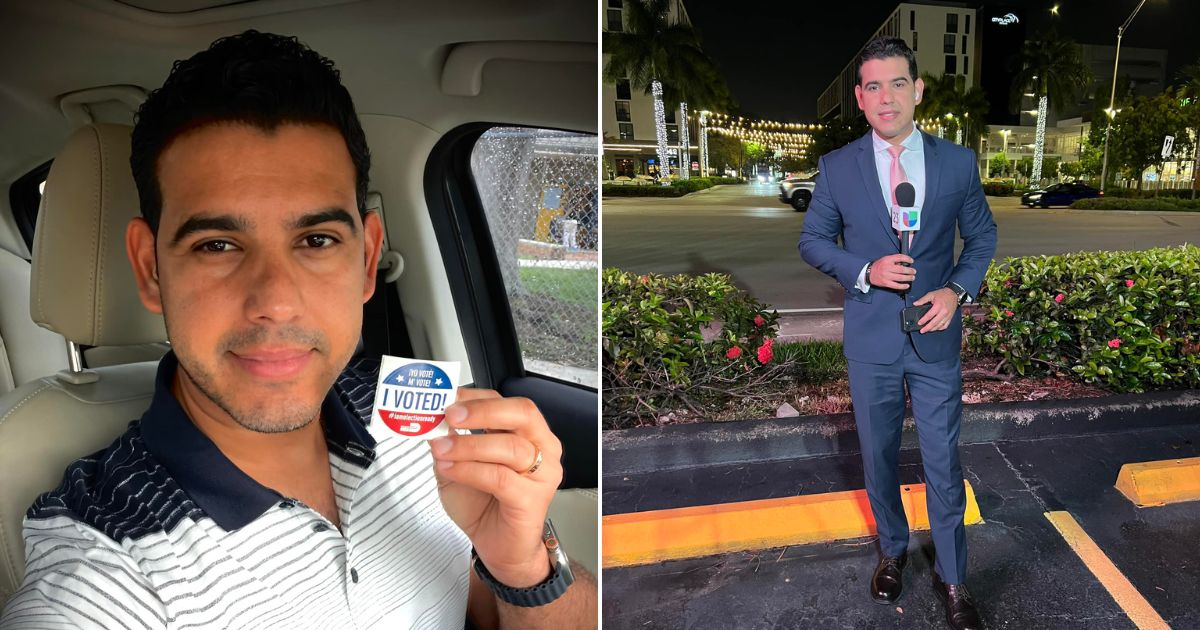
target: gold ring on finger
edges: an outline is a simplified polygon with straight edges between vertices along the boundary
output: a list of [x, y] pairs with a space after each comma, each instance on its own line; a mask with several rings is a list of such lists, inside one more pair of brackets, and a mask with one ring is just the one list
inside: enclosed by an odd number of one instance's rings
[[535, 445], [536, 454], [533, 462], [530, 467], [521, 474], [526, 476], [530, 476], [536, 472], [540, 467], [543, 461], [543, 454], [541, 449]]

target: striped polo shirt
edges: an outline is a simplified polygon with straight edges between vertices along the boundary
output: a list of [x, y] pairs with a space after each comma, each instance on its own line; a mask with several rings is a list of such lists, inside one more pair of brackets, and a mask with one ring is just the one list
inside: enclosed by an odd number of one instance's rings
[[376, 443], [367, 431], [379, 362], [375, 360], [354, 360], [340, 376], [322, 404], [322, 418], [342, 532], [314, 510], [253, 480], [238, 468], [191, 422], [169, 389], [178, 361], [170, 352], [161, 361], [151, 407], [108, 448], [70, 464], [59, 487], [38, 497], [25, 517], [26, 577], [0, 617], [2, 628], [290, 628], [463, 628], [466, 614], [470, 542], [442, 509], [429, 448], [424, 441], [391, 439]]

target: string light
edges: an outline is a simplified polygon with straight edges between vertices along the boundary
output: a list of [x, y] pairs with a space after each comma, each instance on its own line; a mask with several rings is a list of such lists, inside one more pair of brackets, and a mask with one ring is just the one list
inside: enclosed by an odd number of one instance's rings
[[708, 112], [701, 111], [699, 117], [699, 130], [700, 138], [699, 142], [700, 160], [700, 172], [702, 177], [707, 177], [709, 166], [707, 135], [707, 118]]
[[1047, 112], [1047, 96], [1043, 95], [1039, 98], [1037, 116], [1038, 116], [1035, 139], [1035, 148], [1031, 178], [1031, 182], [1039, 182], [1041, 178], [1042, 165], [1045, 142], [1045, 123]]
[[680, 118], [683, 122], [679, 128], [680, 150], [680, 171], [682, 179], [690, 179], [690, 173], [689, 132], [687, 109], [687, 103], [680, 101]]
[[662, 99], [663, 89], [661, 82], [653, 80], [651, 85], [654, 105], [654, 115], [660, 178], [670, 177], [670, 168], [667, 159], [667, 145], [664, 104]]

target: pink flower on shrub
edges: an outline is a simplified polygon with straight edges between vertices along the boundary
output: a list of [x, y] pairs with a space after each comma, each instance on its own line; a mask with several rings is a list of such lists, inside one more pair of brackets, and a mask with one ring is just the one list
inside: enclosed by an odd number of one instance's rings
[[1005, 310], [1005, 316], [1008, 317], [1012, 317], [1014, 314], [1014, 312], [1010, 310]]
[[758, 348], [757, 353], [757, 357], [759, 362], [764, 365], [770, 362], [773, 357], [773, 340], [769, 338], [764, 341], [763, 345]]
[[1061, 303], [1065, 297], [1065, 295], [1061, 293], [1058, 293], [1054, 299], [1056, 303]]
[[641, 275], [639, 278], [639, 283], [644, 284], [648, 283], [650, 279], [651, 278], [647, 275]]
[[764, 325], [765, 321], [763, 317], [760, 315], [756, 315], [754, 319], [754, 324], [755, 322], [756, 327], [760, 327]]
[[730, 360], [734, 360], [740, 357], [742, 353], [741, 347], [737, 346], [732, 346], [727, 352], [725, 356]]
[[1116, 338], [1109, 341], [1108, 344], [1109, 347], [1115, 349], [1119, 348], [1122, 342], [1120, 338]]
[[1011, 278], [1006, 278], [1004, 281], [1003, 286], [1006, 288], [1010, 288], [1013, 286], [1013, 282]]
[[1134, 280], [1130, 279], [1125, 279], [1125, 284], [1127, 288], [1132, 288], [1135, 284]]

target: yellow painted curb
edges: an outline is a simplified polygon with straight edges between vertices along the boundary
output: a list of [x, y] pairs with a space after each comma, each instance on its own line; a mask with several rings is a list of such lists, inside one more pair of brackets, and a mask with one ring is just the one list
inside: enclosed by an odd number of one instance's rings
[[[848, 491], [603, 516], [602, 529], [603, 567], [626, 566], [745, 550], [804, 544], [869, 536], [877, 533], [865, 490]], [[901, 497], [911, 530], [926, 530], [930, 527], [926, 504], [925, 484], [901, 485]], [[983, 522], [971, 484], [964, 481], [966, 494], [965, 524], [970, 525]]]
[[1082, 528], [1067, 511], [1045, 512], [1045, 517], [1051, 522], [1071, 548], [1106, 589], [1139, 630], [1170, 630], [1168, 625], [1149, 603]]
[[1173, 503], [1200, 500], [1200, 457], [1128, 464], [1123, 465], [1118, 475], [1115, 487], [1136, 505], [1140, 507], [1158, 506]]

